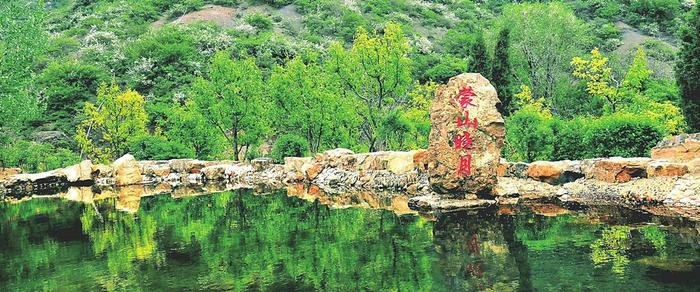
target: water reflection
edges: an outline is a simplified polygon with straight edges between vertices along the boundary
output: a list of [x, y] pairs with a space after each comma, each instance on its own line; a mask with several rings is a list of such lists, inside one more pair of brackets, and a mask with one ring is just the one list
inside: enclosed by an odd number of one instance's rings
[[472, 213], [443, 214], [433, 218], [425, 218], [411, 213], [402, 202], [406, 199], [392, 194], [325, 195], [316, 188], [299, 185], [285, 191], [263, 192], [236, 190], [206, 195], [231, 185], [194, 189], [174, 189], [164, 186], [111, 189], [75, 188], [58, 195], [65, 200], [36, 199], [16, 204], [0, 204], [0, 290], [234, 290], [273, 291], [304, 290], [347, 291], [367, 290], [428, 291], [633, 290], [697, 290], [700, 286], [700, 261], [698, 223], [686, 218], [655, 216], [645, 212], [606, 207], [567, 208], [551, 204], [509, 206]]

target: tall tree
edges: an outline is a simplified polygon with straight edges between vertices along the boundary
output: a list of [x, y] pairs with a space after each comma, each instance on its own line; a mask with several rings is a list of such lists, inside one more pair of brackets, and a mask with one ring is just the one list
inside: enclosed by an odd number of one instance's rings
[[225, 52], [219, 52], [213, 57], [209, 67], [208, 78], [197, 78], [192, 87], [192, 94], [195, 102], [203, 115], [208, 122], [219, 130], [231, 146], [234, 153], [234, 159], [239, 160], [243, 150], [258, 143], [267, 131], [267, 126], [264, 87], [261, 71], [252, 58], [241, 60], [232, 60]]
[[700, 7], [696, 6], [690, 14], [687, 24], [681, 32], [681, 38], [682, 44], [679, 53], [679, 57], [676, 66], [676, 79], [684, 99], [684, 109], [690, 127], [695, 131], [700, 130]]
[[484, 39], [482, 33], [479, 33], [475, 41], [472, 45], [471, 52], [472, 61], [470, 63], [470, 71], [482, 74], [485, 78], [490, 78], [490, 67], [491, 61], [487, 51]]
[[396, 107], [406, 102], [407, 98], [407, 93], [412, 83], [412, 64], [408, 56], [410, 49], [408, 41], [398, 24], [390, 23], [384, 28], [383, 36], [370, 36], [366, 30], [360, 28], [351, 49], [347, 50], [339, 43], [333, 44], [330, 49], [330, 65], [344, 89], [348, 91], [355, 102], [356, 109], [361, 117], [362, 123], [360, 128], [362, 138], [368, 142], [370, 151], [382, 150], [386, 148], [386, 143], [380, 137], [383, 118]]
[[511, 109], [512, 94], [511, 90], [512, 82], [512, 69], [510, 61], [510, 28], [504, 27], [500, 32], [494, 51], [494, 59], [491, 74], [491, 80], [497, 90], [501, 103], [499, 107], [500, 114], [508, 115]]
[[574, 15], [573, 11], [564, 3], [553, 2], [549, 3], [528, 3], [510, 4], [504, 7], [502, 16], [497, 19], [498, 27], [511, 27], [512, 61], [515, 76], [518, 84], [530, 84], [534, 95], [544, 97], [552, 107], [552, 111], [557, 114], [566, 111], [567, 104], [562, 104], [556, 99], [566, 91], [571, 88], [570, 69], [569, 61], [590, 47], [591, 39], [588, 26]]

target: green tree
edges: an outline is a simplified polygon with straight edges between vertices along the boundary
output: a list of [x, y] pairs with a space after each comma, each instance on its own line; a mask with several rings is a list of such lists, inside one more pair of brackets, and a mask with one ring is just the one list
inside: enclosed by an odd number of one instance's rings
[[192, 87], [192, 96], [198, 108], [209, 124], [219, 130], [220, 134], [224, 136], [232, 148], [234, 160], [239, 160], [243, 150], [258, 143], [268, 130], [268, 123], [266, 117], [266, 100], [261, 70], [255, 63], [254, 59], [250, 58], [242, 60], [232, 60], [225, 52], [219, 52], [212, 58], [209, 68], [207, 78], [197, 78]]
[[116, 158], [128, 152], [129, 140], [133, 137], [138, 137], [146, 134], [146, 127], [147, 115], [144, 109], [144, 97], [132, 90], [122, 90], [115, 84], [108, 85], [104, 84], [98, 90], [96, 104], [87, 102], [83, 110], [86, 117], [78, 126], [76, 140], [83, 154], [94, 160], [105, 162]]
[[510, 29], [505, 27], [499, 32], [499, 36], [494, 51], [494, 60], [491, 73], [491, 81], [497, 89], [501, 103], [499, 107], [501, 114], [507, 115], [511, 110], [510, 106], [512, 98], [511, 85], [512, 87], [512, 70], [510, 56]]
[[382, 119], [395, 108], [406, 101], [406, 95], [412, 83], [412, 63], [408, 56], [410, 46], [399, 25], [394, 23], [388, 23], [385, 28], [383, 36], [370, 36], [365, 29], [359, 29], [352, 48], [346, 51], [340, 43], [333, 44], [330, 49], [330, 63], [333, 71], [343, 87], [350, 95], [362, 121], [360, 128], [362, 137], [369, 145], [369, 151], [381, 150], [386, 148], [386, 142], [379, 138], [382, 125]]
[[305, 139], [307, 144], [307, 149], [316, 154], [323, 145], [324, 140], [331, 133], [330, 129], [341, 119], [352, 119], [356, 114], [349, 107], [340, 96], [332, 75], [325, 72], [322, 67], [314, 62], [304, 63], [301, 58], [293, 58], [284, 67], [279, 66], [275, 69], [270, 78], [270, 95], [274, 105], [274, 127], [282, 133], [292, 133]]
[[681, 40], [682, 44], [679, 52], [679, 56], [676, 65], [676, 79], [682, 95], [684, 99], [684, 109], [690, 125], [695, 131], [700, 130], [700, 7], [696, 6], [689, 15], [688, 22], [681, 32]]
[[184, 105], [175, 106], [168, 114], [167, 121], [165, 124], [165, 136], [170, 140], [187, 146], [194, 151], [194, 157], [201, 159], [213, 159], [218, 157], [217, 155], [222, 151], [226, 143], [225, 139], [221, 136], [216, 128], [208, 122], [199, 110], [193, 100], [187, 100]]
[[555, 2], [549, 3], [531, 3], [511, 4], [504, 6], [502, 15], [497, 19], [496, 29], [507, 27], [511, 28], [512, 56], [513, 69], [519, 83], [530, 84], [534, 95], [544, 97], [548, 102], [553, 112], [557, 114], [566, 110], [565, 105], [559, 104], [555, 98], [570, 87], [571, 82], [569, 62], [582, 51], [589, 47], [591, 39], [588, 26], [574, 15], [573, 11], [565, 3]]
[[522, 85], [521, 92], [515, 95], [519, 109], [506, 119], [506, 127], [508, 130], [506, 134], [506, 146], [504, 149], [505, 156], [511, 161], [522, 161], [531, 162], [537, 160], [548, 160], [552, 153], [553, 132], [550, 126], [553, 119], [551, 113], [544, 103], [544, 98], [534, 99], [531, 90], [528, 86]]
[[475, 41], [472, 45], [471, 54], [470, 71], [476, 73], [481, 73], [485, 78], [490, 78], [491, 72], [490, 67], [491, 61], [487, 51], [484, 39], [483, 34], [479, 33]]

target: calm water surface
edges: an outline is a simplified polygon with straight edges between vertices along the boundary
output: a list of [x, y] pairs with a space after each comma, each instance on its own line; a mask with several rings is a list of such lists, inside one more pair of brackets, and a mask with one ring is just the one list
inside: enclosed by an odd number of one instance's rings
[[[312, 201], [289, 195], [284, 191], [256, 195], [251, 191], [229, 191], [216, 194], [180, 198], [164, 195], [141, 198], [126, 204], [115, 197], [88, 203], [54, 199], [36, 199], [21, 203], [0, 205], [0, 291], [192, 290], [279, 291], [517, 291], [700, 291], [700, 224], [686, 219], [657, 217], [622, 209], [602, 207], [573, 211], [553, 205], [537, 204], [470, 214], [441, 215], [434, 218], [381, 209], [332, 206], [322, 204], [329, 199]], [[379, 206], [401, 205], [388, 198], [344, 198], [349, 204], [374, 201]]]

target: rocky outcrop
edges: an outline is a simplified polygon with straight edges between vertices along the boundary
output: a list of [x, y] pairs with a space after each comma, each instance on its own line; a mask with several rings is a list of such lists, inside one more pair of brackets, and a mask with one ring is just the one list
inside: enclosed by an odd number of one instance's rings
[[448, 198], [464, 198], [470, 194], [490, 194], [496, 184], [498, 167], [505, 134], [504, 122], [496, 107], [499, 102], [495, 89], [488, 80], [479, 74], [460, 74], [450, 79], [448, 83], [438, 88], [430, 111], [431, 125], [427, 172], [432, 190], [440, 196]]
[[90, 160], [85, 160], [80, 163], [60, 170], [59, 171], [66, 175], [67, 181], [72, 183], [79, 182], [92, 181], [92, 164]]
[[143, 183], [143, 178], [141, 173], [141, 169], [133, 156], [129, 154], [127, 154], [113, 162], [111, 167], [114, 173], [114, 180], [116, 185], [121, 186], [139, 184]]
[[655, 147], [651, 149], [651, 158], [657, 160], [664, 160], [676, 162], [686, 162], [691, 161], [700, 157], [700, 133], [693, 134], [684, 134], [667, 138], [659, 142]]

